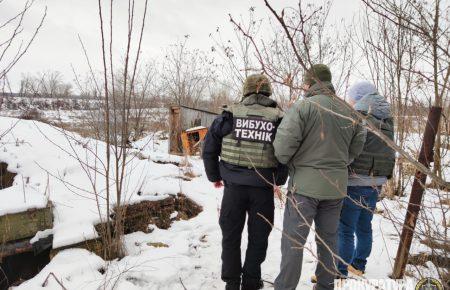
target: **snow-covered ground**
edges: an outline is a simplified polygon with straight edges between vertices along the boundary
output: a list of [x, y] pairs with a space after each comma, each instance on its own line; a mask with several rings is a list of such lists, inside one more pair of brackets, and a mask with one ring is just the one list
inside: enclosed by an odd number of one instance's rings
[[[0, 215], [21, 211], [31, 208], [43, 208], [49, 199], [53, 204], [54, 208], [53, 248], [55, 248], [98, 237], [93, 225], [99, 223], [105, 215], [106, 180], [104, 176], [106, 163], [106, 148], [105, 143], [92, 139], [86, 138], [43, 123], [4, 117], [0, 117], [0, 135], [4, 135], [0, 141], [0, 161], [8, 163], [8, 171], [18, 173], [12, 186], [0, 191]], [[155, 200], [165, 198], [169, 194], [175, 194], [180, 192], [179, 176], [183, 174], [183, 169], [171, 164], [158, 164], [148, 159], [141, 160], [135, 156], [138, 152], [134, 149], [130, 154], [124, 181], [125, 186], [122, 198], [123, 202], [130, 203], [145, 200]], [[152, 158], [158, 158], [159, 153], [154, 152]], [[111, 192], [112, 202], [114, 202], [115, 192]], [[166, 153], [160, 158], [169, 158]], [[199, 173], [202, 169], [192, 168]], [[114, 185], [115, 180], [111, 179], [110, 184]], [[115, 166], [111, 165], [112, 171]]]
[[[134, 144], [132, 154], [139, 157], [133, 158], [127, 172], [128, 183], [126, 202], [137, 202], [143, 199], [157, 199], [169, 194], [182, 192], [202, 206], [204, 210], [192, 220], [174, 222], [168, 230], [156, 229], [151, 233], [136, 232], [125, 236], [124, 240], [127, 256], [121, 260], [107, 261], [83, 249], [70, 249], [62, 251], [34, 278], [21, 284], [17, 289], [62, 289], [52, 275], [44, 282], [51, 272], [68, 289], [113, 289], [224, 289], [224, 284], [220, 279], [221, 234], [218, 221], [222, 191], [214, 188], [207, 180], [203, 172], [202, 161], [196, 157], [189, 158], [190, 167], [180, 167], [166, 162], [184, 162], [183, 158], [167, 155], [167, 141], [160, 139], [161, 134], [153, 134]], [[100, 220], [91, 185], [93, 170], [80, 164], [99, 165], [104, 161], [104, 143], [95, 140], [83, 138], [75, 134], [67, 133], [48, 125], [37, 122], [0, 117], [0, 133], [12, 127], [8, 133], [0, 139], [0, 161], [8, 162], [10, 171], [18, 172], [13, 187], [0, 191], [0, 215], [26, 208], [44, 206], [48, 198], [54, 203], [54, 248], [87, 238], [97, 237], [93, 225]], [[385, 199], [376, 206], [384, 211], [384, 215], [376, 214], [373, 221], [374, 235], [373, 251], [368, 263], [366, 278], [387, 278], [391, 274], [399, 238], [400, 225], [393, 222], [392, 216], [402, 224], [408, 197], [392, 200]], [[281, 203], [277, 201], [275, 216], [275, 227], [270, 236], [267, 258], [262, 267], [263, 279], [273, 281], [277, 275], [281, 258], [280, 247], [283, 208]], [[316, 267], [314, 235], [310, 233], [306, 247], [301, 281], [297, 289], [310, 290], [314, 284], [308, 282]], [[104, 180], [98, 172], [94, 183], [98, 189], [99, 196], [103, 196]], [[177, 178], [187, 170], [192, 171], [196, 177], [189, 181]], [[415, 240], [411, 251], [417, 253], [428, 249]], [[427, 194], [425, 202], [435, 204], [437, 199], [435, 194]], [[419, 268], [433, 276], [438, 276], [430, 263], [429, 269]], [[149, 244], [161, 242], [169, 247], [154, 247]], [[246, 248], [246, 230], [244, 230], [242, 250]], [[418, 270], [409, 265], [408, 271], [414, 273]], [[143, 194], [137, 196], [138, 188]], [[92, 173], [90, 179], [86, 172]]]
[[[33, 108], [26, 109], [4, 110], [0, 111], [0, 116], [18, 118], [30, 109], [35, 109], [40, 115], [43, 119], [52, 124], [59, 125], [63, 124], [66, 125], [70, 124], [75, 125], [86, 123], [86, 122], [99, 120], [99, 116], [102, 116], [98, 109], [87, 110], [83, 109], [77, 110], [54, 110], [50, 109], [44, 110], [37, 109], [32, 107]], [[148, 121], [153, 122], [164, 122], [167, 118], [168, 112], [167, 108], [161, 107], [163, 108], [149, 108], [141, 112], [141, 117], [145, 117]], [[130, 110], [132, 117], [138, 114], [135, 110]]]
[[[46, 110], [40, 111], [42, 118], [50, 121], [56, 123], [62, 123], [66, 124], [71, 123], [78, 123], [84, 116], [88, 116], [95, 113], [95, 111], [85, 110]], [[20, 109], [16, 110], [6, 110], [1, 112], [1, 116], [17, 118], [21, 116], [25, 111]]]

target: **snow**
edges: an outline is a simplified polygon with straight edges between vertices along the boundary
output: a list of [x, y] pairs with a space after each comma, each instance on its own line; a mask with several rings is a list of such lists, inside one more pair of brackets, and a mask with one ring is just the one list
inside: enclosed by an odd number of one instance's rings
[[204, 129], [206, 129], [206, 127], [202, 126], [198, 126], [196, 127], [190, 128], [186, 130], [186, 132], [190, 132], [199, 130]]
[[[86, 138], [43, 123], [4, 117], [0, 117], [0, 131], [3, 135], [0, 141], [0, 161], [8, 163], [8, 171], [17, 173], [13, 186], [0, 191], [0, 215], [8, 214], [22, 211], [32, 208], [44, 208], [49, 200], [54, 204], [54, 210], [53, 247], [56, 248], [98, 237], [93, 225], [104, 219], [106, 210], [105, 201], [106, 196], [104, 170], [106, 146], [103, 142], [92, 139]], [[141, 160], [131, 154], [125, 175], [125, 187], [121, 202], [133, 203], [143, 200], [156, 200], [180, 192], [179, 176], [183, 174], [182, 169], [172, 164], [158, 164], [146, 159]], [[112, 202], [115, 203], [115, 192], [111, 192]], [[100, 204], [97, 208], [97, 198]]]
[[[39, 111], [44, 119], [51, 121], [51, 122], [67, 124], [72, 123], [81, 123], [79, 122], [87, 117], [85, 116], [90, 116], [94, 114], [99, 111], [91, 110], [42, 110], [44, 111]], [[15, 110], [7, 110], [1, 112], [2, 116], [9, 117], [20, 117], [24, 113], [24, 109], [19, 109]]]
[[[136, 142], [130, 152], [135, 156], [130, 164], [131, 171], [127, 172], [128, 182], [126, 201], [132, 203], [142, 200], [156, 200], [181, 191], [202, 206], [204, 210], [196, 217], [187, 221], [175, 221], [169, 229], [164, 230], [151, 225], [152, 233], [134, 232], [123, 237], [126, 255], [122, 260], [105, 261], [96, 255], [80, 248], [60, 251], [37, 276], [21, 284], [17, 289], [62, 289], [51, 273], [68, 289], [186, 289], [225, 289], [220, 277], [221, 232], [218, 222], [222, 193], [222, 189], [215, 189], [205, 176], [202, 161], [197, 157], [185, 157], [169, 155], [166, 137], [162, 132], [156, 132]], [[104, 152], [104, 143], [73, 134], [68, 138], [58, 129], [38, 122], [20, 121], [11, 132], [0, 140], [0, 161], [8, 162], [10, 171], [18, 172], [13, 187], [0, 191], [0, 199], [7, 198], [8, 202], [1, 202], [0, 209], [2, 214], [32, 207], [43, 207], [49, 198], [54, 204], [54, 248], [84, 239], [98, 236], [92, 225], [100, 220], [89, 179], [80, 163], [73, 158], [74, 152], [82, 159], [92, 165], [93, 161], [91, 152]], [[408, 200], [409, 196], [392, 199], [384, 199], [376, 205], [384, 214], [376, 214], [373, 221], [374, 239], [373, 250], [368, 262], [365, 277], [373, 279], [387, 279], [391, 273]], [[280, 246], [284, 207], [277, 200], [274, 228], [270, 236], [267, 257], [262, 267], [263, 279], [272, 282], [278, 273], [281, 257]], [[316, 266], [314, 234], [311, 230], [305, 247], [302, 277], [297, 289], [311, 290], [313, 285], [310, 281]], [[437, 277], [437, 271], [433, 265], [427, 264], [429, 268], [408, 266], [407, 271], [414, 273], [419, 269], [427, 275]], [[437, 204], [437, 194], [429, 189], [424, 200], [425, 205]], [[18, 120], [10, 118], [0, 118], [0, 133]], [[414, 238], [412, 252], [417, 253], [430, 250]], [[104, 180], [97, 175], [96, 185], [101, 196]], [[242, 250], [244, 256], [247, 243], [247, 232], [244, 228]], [[190, 181], [178, 178], [188, 172], [196, 176]], [[439, 217], [439, 208], [426, 212], [435, 218]], [[169, 247], [155, 247], [150, 243], [163, 243]], [[28, 178], [29, 182], [24, 187], [21, 181]], [[435, 231], [443, 231], [444, 227], [438, 226]], [[26, 195], [26, 202], [23, 201], [23, 191]], [[418, 228], [427, 226], [419, 223]]]
[[[69, 249], [64, 251], [63, 251], [53, 258], [50, 264], [45, 267], [45, 271], [42, 271], [31, 280], [23, 282], [19, 288], [28, 289], [61, 289], [60, 283], [68, 287], [67, 289], [87, 289], [103, 279], [102, 274], [98, 271], [105, 267], [106, 263], [99, 257], [83, 249]], [[48, 276], [53, 272], [59, 281], [56, 281], [53, 276]], [[34, 284], [36, 281], [40, 281], [39, 285]], [[83, 268], [79, 266], [83, 264]]]
[[32, 244], [40, 240], [41, 239], [46, 238], [51, 235], [53, 234], [53, 229], [44, 229], [46, 230], [38, 231], [35, 235], [30, 241], [31, 245]]
[[178, 216], [178, 212], [177, 211], [173, 212], [170, 216], [170, 219], [174, 219]]

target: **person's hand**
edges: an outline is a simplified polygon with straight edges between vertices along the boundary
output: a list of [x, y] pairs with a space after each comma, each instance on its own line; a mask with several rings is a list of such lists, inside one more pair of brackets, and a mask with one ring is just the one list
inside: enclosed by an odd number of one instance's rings
[[280, 187], [275, 185], [274, 186], [273, 188], [274, 192], [274, 196], [280, 200], [282, 200], [282, 191]]
[[221, 181], [218, 181], [214, 182], [214, 187], [217, 189], [219, 189], [223, 187], [223, 182]]

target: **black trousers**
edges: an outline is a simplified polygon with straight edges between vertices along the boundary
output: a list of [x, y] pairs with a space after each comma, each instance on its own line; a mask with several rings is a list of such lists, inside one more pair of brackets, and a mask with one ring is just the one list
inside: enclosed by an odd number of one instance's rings
[[[274, 216], [274, 200], [273, 189], [270, 187], [260, 187], [232, 184], [228, 182], [225, 184], [224, 195], [222, 201], [219, 222], [222, 232], [222, 280], [228, 283], [239, 285], [242, 276], [242, 282], [246, 289], [257, 289], [261, 276], [261, 265], [265, 259], [268, 245], [268, 238], [272, 227]], [[247, 225], [248, 229], [248, 246], [246, 252], [245, 260], [243, 268], [241, 262], [241, 238], [247, 213], [248, 217]], [[267, 221], [263, 218], [261, 216], [265, 217]]]

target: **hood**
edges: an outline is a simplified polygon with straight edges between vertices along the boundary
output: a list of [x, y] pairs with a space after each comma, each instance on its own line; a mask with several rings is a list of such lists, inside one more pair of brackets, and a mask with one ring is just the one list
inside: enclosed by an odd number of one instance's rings
[[390, 105], [384, 97], [376, 93], [368, 94], [364, 96], [355, 104], [354, 109], [358, 111], [373, 115], [374, 116], [379, 119], [385, 119], [392, 118], [391, 110]]
[[247, 96], [242, 99], [241, 104], [248, 106], [248, 105], [252, 105], [257, 104], [268, 107], [277, 107], [277, 102], [267, 96], [260, 94], [252, 94], [248, 96]]
[[308, 98], [317, 95], [321, 95], [332, 96], [335, 92], [334, 86], [333, 86], [331, 82], [329, 82], [323, 81], [325, 82], [317, 83], [315, 84], [310, 87], [305, 94], [305, 98]]

